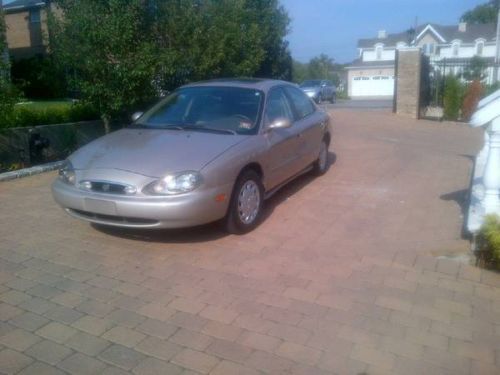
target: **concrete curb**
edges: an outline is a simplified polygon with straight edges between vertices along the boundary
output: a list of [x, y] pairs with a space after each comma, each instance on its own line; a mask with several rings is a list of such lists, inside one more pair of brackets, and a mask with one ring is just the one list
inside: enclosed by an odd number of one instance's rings
[[53, 162], [45, 164], [32, 167], [4, 173], [0, 173], [0, 182], [7, 181], [20, 178], [34, 175], [46, 172], [55, 170], [61, 167], [64, 161], [56, 161], [58, 162]]

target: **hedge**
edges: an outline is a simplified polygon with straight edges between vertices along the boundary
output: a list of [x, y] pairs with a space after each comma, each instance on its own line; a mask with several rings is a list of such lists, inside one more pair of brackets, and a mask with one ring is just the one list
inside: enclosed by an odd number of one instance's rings
[[52, 104], [46, 107], [37, 107], [25, 104], [17, 104], [10, 113], [4, 114], [0, 114], [0, 128], [27, 127], [40, 125], [57, 124], [74, 122], [95, 120], [99, 118], [97, 112], [87, 105], [81, 104]]

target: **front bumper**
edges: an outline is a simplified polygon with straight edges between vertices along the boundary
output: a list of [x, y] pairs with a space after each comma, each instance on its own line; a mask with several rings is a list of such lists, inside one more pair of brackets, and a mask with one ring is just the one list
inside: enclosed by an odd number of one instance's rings
[[[189, 193], [172, 196], [129, 196], [88, 192], [69, 185], [58, 179], [52, 184], [52, 193], [55, 200], [68, 213], [77, 218], [100, 224], [122, 227], [137, 228], [176, 228], [197, 226], [221, 219], [225, 216], [228, 207], [232, 186], [228, 185], [206, 189], [199, 188]], [[216, 201], [215, 197], [223, 193], [227, 197], [222, 201]]]

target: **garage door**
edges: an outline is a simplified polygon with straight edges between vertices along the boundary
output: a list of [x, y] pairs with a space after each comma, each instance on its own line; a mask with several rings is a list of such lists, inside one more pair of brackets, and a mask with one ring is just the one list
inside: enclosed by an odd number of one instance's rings
[[394, 76], [382, 76], [371, 76], [353, 77], [351, 83], [351, 97], [362, 96], [393, 96], [394, 92]]

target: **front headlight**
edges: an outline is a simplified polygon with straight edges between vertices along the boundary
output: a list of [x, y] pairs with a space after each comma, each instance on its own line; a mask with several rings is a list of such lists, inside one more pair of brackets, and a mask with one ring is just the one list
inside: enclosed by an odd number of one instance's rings
[[192, 171], [188, 171], [173, 175], [169, 175], [146, 186], [144, 192], [148, 194], [159, 195], [172, 195], [184, 193], [189, 192], [195, 189], [200, 185], [202, 181], [202, 177], [198, 172]]
[[59, 170], [59, 178], [64, 182], [70, 185], [75, 185], [76, 181], [76, 177], [74, 169], [71, 163], [67, 159]]

